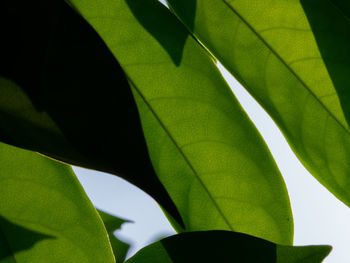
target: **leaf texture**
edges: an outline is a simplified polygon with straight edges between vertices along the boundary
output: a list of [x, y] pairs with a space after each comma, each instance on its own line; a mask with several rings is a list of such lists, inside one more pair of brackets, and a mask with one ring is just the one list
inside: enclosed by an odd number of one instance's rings
[[20, 149], [0, 143], [0, 178], [1, 182], [0, 195], [0, 262], [14, 262], [18, 263], [31, 262], [58, 262], [115, 262], [111, 247], [102, 221], [78, 181], [70, 167], [29, 151]]
[[280, 128], [293, 150], [308, 170], [337, 197], [349, 206], [350, 202], [350, 165], [348, 161], [350, 152], [349, 119], [350, 108], [348, 84], [350, 80], [350, 51], [348, 47], [350, 42], [350, 26], [349, 5], [347, 1], [337, 0], [323, 0], [319, 1], [303, 0], [262, 1], [250, 0], [190, 0], [191, 6], [195, 5], [197, 9], [187, 8], [188, 0], [168, 0], [171, 8], [201, 43], [227, 68], [267, 111]]
[[174, 201], [182, 217], [187, 231], [221, 229], [242, 232], [285, 244], [292, 244], [293, 222], [287, 192], [282, 178], [264, 142], [238, 103], [211, 59], [177, 19], [162, 5], [156, 1], [148, 0], [93, 1], [89, 0], [73, 0], [72, 4], [97, 31], [120, 63], [127, 76], [135, 97], [152, 162], [157, 174]]

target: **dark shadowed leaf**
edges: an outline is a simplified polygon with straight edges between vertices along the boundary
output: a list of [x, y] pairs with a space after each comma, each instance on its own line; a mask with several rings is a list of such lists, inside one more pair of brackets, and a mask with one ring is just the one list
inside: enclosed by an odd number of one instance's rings
[[295, 246], [297, 247], [290, 246], [286, 246], [276, 245], [276, 252], [277, 256], [276, 261], [278, 263], [319, 263], [323, 261], [328, 255], [331, 252], [332, 248], [331, 246], [322, 245], [306, 246]]
[[181, 219], [175, 207], [154, 172], [148, 154], [136, 106], [124, 73], [116, 60], [95, 31], [63, 0], [38, 0], [34, 1], [18, 0], [0, 2], [0, 22], [1, 32], [0, 55], [0, 75], [7, 79], [0, 79], [0, 140], [24, 148], [30, 149], [72, 164], [116, 174], [136, 185], [151, 195], [173, 216], [181, 223]]
[[[152, 162], [157, 174], [174, 201], [184, 221], [186, 230], [209, 230], [214, 229], [233, 230], [261, 237], [284, 244], [292, 244], [293, 222], [287, 192], [281, 176], [266, 146], [257, 131], [241, 108], [213, 62], [202, 47], [189, 35], [183, 44], [184, 36], [187, 32], [181, 23], [162, 4], [152, 0], [125, 0], [117, 1], [73, 0], [72, 4], [89, 21], [111, 50], [125, 71], [133, 88]], [[178, 59], [174, 62], [174, 53], [168, 54], [174, 47], [183, 47]]]
[[[310, 172], [337, 197], [349, 206], [350, 202], [350, 162], [350, 131], [349, 127], [350, 109], [350, 93], [349, 89], [350, 77], [350, 3], [345, 0], [325, 0], [315, 1], [311, 0], [269, 1], [247, 0], [167, 0], [176, 14], [207, 49], [239, 80], [267, 111], [281, 129], [295, 153]], [[196, 10], [187, 7], [189, 1], [196, 6]]]
[[243, 234], [226, 231], [205, 231], [201, 232], [196, 232], [184, 233], [173, 236], [152, 244], [142, 249], [134, 256], [127, 261], [127, 263], [146, 263], [150, 262], [157, 263], [175, 263], [214, 262], [231, 263], [229, 262], [246, 263], [321, 263], [325, 257], [329, 254], [331, 247], [327, 246], [313, 246], [297, 247], [277, 245], [268, 241]]
[[0, 180], [1, 184], [0, 191], [0, 262], [15, 262], [19, 263], [30, 262], [75, 262], [79, 263], [86, 262], [115, 262], [110, 244], [102, 221], [78, 181], [70, 167], [42, 156], [36, 153], [20, 149], [0, 143]]
[[26, 250], [30, 250], [36, 243], [49, 238], [53, 238], [53, 237], [37, 232], [32, 231], [18, 225], [12, 223], [5, 218], [0, 215], [0, 262], [16, 262], [15, 255], [20, 252]]
[[116, 230], [121, 229], [122, 225], [125, 223], [130, 223], [130, 221], [116, 217], [112, 215], [106, 213], [100, 210], [98, 210], [99, 214], [102, 219], [109, 236], [110, 241], [113, 251], [114, 255], [116, 259], [116, 263], [123, 262], [124, 262], [128, 251], [129, 251], [130, 245], [117, 239], [114, 233]]

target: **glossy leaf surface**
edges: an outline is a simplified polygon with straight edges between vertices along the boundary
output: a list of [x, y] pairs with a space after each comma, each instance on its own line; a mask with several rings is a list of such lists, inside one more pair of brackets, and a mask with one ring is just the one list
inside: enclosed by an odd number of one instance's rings
[[249, 91], [268, 112], [281, 129], [296, 154], [309, 171], [325, 186], [343, 202], [350, 206], [350, 165], [348, 161], [350, 154], [349, 116], [350, 112], [349, 102], [350, 62], [350, 12], [348, 1], [338, 0], [323, 0], [319, 1], [303, 0], [260, 1], [256, 0], [168, 0], [173, 10], [201, 42]]
[[[0, 1], [0, 24], [1, 30], [0, 55], [0, 75], [7, 79], [0, 79], [0, 140], [24, 148], [31, 149], [72, 164], [116, 174], [136, 185], [151, 195], [174, 217], [179, 220], [178, 212], [155, 174], [149, 157], [136, 106], [124, 73], [116, 60], [99, 36], [84, 19], [80, 16], [63, 0], [38, 0], [34, 1], [17, 0], [13, 1]], [[9, 79], [17, 84], [11, 83]]]
[[331, 247], [327, 246], [309, 246], [301, 247], [283, 246], [272, 243], [265, 240], [238, 233], [226, 231], [205, 231], [201, 232], [194, 232], [179, 234], [162, 240], [152, 244], [142, 249], [134, 256], [127, 261], [127, 263], [144, 263], [148, 262], [161, 263], [182, 263], [205, 262], [226, 262], [265, 263], [321, 263], [325, 257], [329, 254]]
[[285, 244], [292, 243], [293, 223], [287, 192], [282, 178], [264, 142], [238, 103], [211, 59], [177, 19], [162, 4], [152, 0], [101, 1], [89, 0], [73, 0], [72, 4], [92, 25], [112, 51], [126, 73], [137, 103], [151, 159], [157, 174], [174, 201], [183, 219], [186, 231], [215, 229], [232, 230], [247, 233]]
[[20, 149], [0, 143], [0, 179], [1, 183], [0, 192], [0, 262], [15, 262], [19, 263], [30, 262], [115, 262], [106, 231], [101, 220], [70, 167], [44, 157], [32, 152]]
[[120, 240], [115, 236], [114, 232], [117, 230], [121, 229], [122, 225], [125, 223], [129, 223], [130, 221], [119, 218], [110, 214], [104, 212], [100, 210], [98, 210], [100, 216], [103, 221], [104, 224], [107, 231], [116, 261], [116, 263], [120, 263], [124, 262], [127, 254], [130, 248], [130, 244], [128, 244]]

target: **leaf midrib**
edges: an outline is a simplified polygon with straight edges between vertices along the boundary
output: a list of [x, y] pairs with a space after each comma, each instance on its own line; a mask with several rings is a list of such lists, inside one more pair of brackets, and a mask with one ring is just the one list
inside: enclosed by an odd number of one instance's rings
[[[291, 73], [304, 87], [304, 88], [308, 90], [309, 94], [311, 94], [318, 103], [322, 105], [323, 109], [343, 128], [348, 135], [350, 135], [350, 131], [335, 117], [323, 103], [314, 93], [308, 86], [298, 75], [286, 62], [274, 49], [273, 47], [268, 44], [266, 40], [262, 37], [246, 19], [244, 19], [242, 15], [233, 7], [226, 1], [228, 0], [222, 0], [228, 7], [232, 12], [236, 14], [239, 19], [254, 33], [261, 41], [282, 63]], [[341, 9], [337, 7], [340, 11]]]
[[157, 120], [160, 125], [170, 139], [174, 144], [189, 167], [201, 185], [208, 195], [209, 198], [212, 202], [223, 219], [231, 231], [235, 231], [234, 230], [226, 217], [218, 204], [204, 183], [186, 155], [179, 146], [176, 141], [168, 130], [160, 119], [156, 112], [153, 109], [136, 85], [129, 76], [125, 73], [129, 81], [135, 89], [146, 105]]

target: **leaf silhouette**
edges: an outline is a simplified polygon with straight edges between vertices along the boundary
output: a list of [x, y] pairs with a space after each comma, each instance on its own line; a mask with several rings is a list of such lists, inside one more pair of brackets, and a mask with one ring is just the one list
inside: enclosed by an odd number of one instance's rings
[[130, 223], [130, 221], [116, 217], [110, 214], [104, 212], [100, 210], [98, 210], [98, 212], [103, 222], [108, 233], [111, 244], [114, 254], [117, 263], [120, 262], [124, 262], [127, 254], [130, 248], [130, 244], [128, 244], [117, 239], [113, 232], [121, 228], [124, 223]]
[[152, 259], [153, 263], [181, 263], [204, 262], [219, 262], [272, 263], [321, 263], [331, 250], [330, 246], [312, 246], [298, 247], [277, 245], [268, 241], [243, 234], [226, 231], [204, 231], [202, 232], [192, 232], [179, 234], [162, 240], [152, 244], [142, 249], [134, 256], [127, 261], [127, 263], [142, 263]]
[[[47, 1], [43, 0], [35, 1], [15, 0], [17, 1], [2, 1], [0, 5], [3, 32], [0, 50], [0, 75], [8, 79], [0, 79], [0, 128], [1, 140], [7, 143], [36, 151], [71, 164], [104, 171], [118, 175], [141, 188], [153, 197], [181, 224], [181, 218], [164, 188], [156, 176], [149, 158], [136, 106], [124, 73], [120, 66], [99, 36], [80, 15], [62, 0]], [[17, 85], [8, 80], [14, 81]]]

